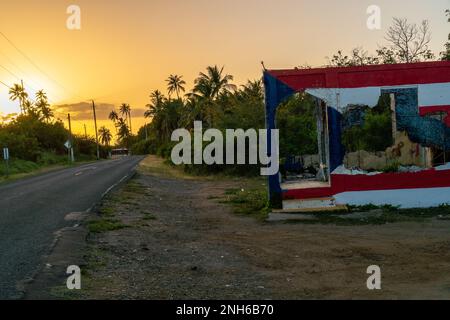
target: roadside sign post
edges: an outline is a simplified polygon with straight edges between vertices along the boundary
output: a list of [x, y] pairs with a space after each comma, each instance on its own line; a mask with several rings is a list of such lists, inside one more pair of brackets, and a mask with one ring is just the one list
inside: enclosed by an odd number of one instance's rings
[[3, 157], [5, 162], [6, 170], [6, 174], [8, 178], [9, 176], [9, 149], [6, 147], [4, 147], [3, 150]]
[[74, 157], [73, 152], [73, 148], [70, 140], [67, 140], [64, 145], [65, 147], [68, 151], [68, 159], [69, 163], [73, 162]]
[[96, 109], [94, 100], [92, 100], [92, 104], [94, 119], [95, 131], [96, 135], [96, 139], [97, 155], [97, 160], [100, 160], [100, 155], [99, 142], [97, 126]]
[[68, 143], [68, 146], [66, 146], [68, 149], [68, 158], [70, 163], [72, 163], [76, 160], [74, 159], [73, 142], [73, 138], [71, 124], [71, 117], [69, 112], [68, 116], [69, 132], [69, 139], [67, 143]]

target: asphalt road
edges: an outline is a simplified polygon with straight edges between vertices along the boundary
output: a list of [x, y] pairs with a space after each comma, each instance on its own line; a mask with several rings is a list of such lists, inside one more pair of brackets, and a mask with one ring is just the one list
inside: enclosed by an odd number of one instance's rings
[[55, 237], [54, 233], [60, 229], [72, 225], [63, 218], [69, 213], [86, 211], [101, 199], [103, 194], [132, 174], [142, 157], [131, 157], [118, 160], [102, 161], [57, 171], [21, 180], [0, 186], [0, 299], [11, 299], [20, 298], [21, 294], [16, 288], [17, 283], [31, 277], [41, 266], [43, 257], [50, 249]]

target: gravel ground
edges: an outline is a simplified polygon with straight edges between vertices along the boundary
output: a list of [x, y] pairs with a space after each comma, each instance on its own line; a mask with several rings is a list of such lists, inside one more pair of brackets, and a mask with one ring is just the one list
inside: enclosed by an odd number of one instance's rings
[[[139, 170], [138, 175], [126, 185], [108, 196], [98, 210], [103, 216], [121, 223], [116, 230], [90, 234], [87, 241], [86, 260], [83, 275], [83, 289], [75, 298], [88, 299], [346, 299], [450, 298], [450, 221], [431, 220], [423, 223], [415, 222], [358, 226], [311, 225], [287, 223], [265, 223], [253, 218], [233, 214], [230, 207], [217, 201], [228, 188], [239, 188], [245, 185], [245, 180], [207, 179], [188, 179], [168, 174], [163, 170]], [[380, 265], [382, 274], [382, 291], [369, 291], [366, 286], [366, 268], [371, 265]], [[161, 161], [150, 156], [146, 161], [150, 163]]]

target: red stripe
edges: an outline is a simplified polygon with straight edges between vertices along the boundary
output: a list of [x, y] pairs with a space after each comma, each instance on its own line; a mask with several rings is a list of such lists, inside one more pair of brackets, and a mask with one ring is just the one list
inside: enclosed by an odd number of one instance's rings
[[404, 189], [431, 188], [450, 187], [450, 170], [438, 171], [431, 169], [415, 173], [385, 173], [372, 176], [364, 175], [332, 175], [331, 182], [331, 187], [307, 189], [291, 190], [284, 192], [283, 197], [286, 199], [304, 199], [322, 197], [327, 197], [344, 192], [359, 191], [389, 190]]
[[268, 71], [271, 75], [287, 85], [294, 90], [298, 91], [302, 91], [309, 88], [350, 88], [367, 87], [390, 86], [416, 84], [443, 83], [450, 82], [450, 61], [440, 61], [438, 62], [429, 62], [408, 64], [378, 65], [351, 67], [319, 68], [313, 69], [289, 70], [272, 70]]
[[433, 106], [419, 107], [419, 114], [422, 116], [427, 116], [425, 115], [441, 112], [443, 112], [447, 114], [443, 120], [447, 127], [450, 127], [450, 105], [444, 105], [440, 106]]
[[440, 105], [436, 106], [419, 106], [419, 112], [421, 116], [424, 116], [430, 113], [445, 112], [447, 113], [450, 112], [450, 105]]

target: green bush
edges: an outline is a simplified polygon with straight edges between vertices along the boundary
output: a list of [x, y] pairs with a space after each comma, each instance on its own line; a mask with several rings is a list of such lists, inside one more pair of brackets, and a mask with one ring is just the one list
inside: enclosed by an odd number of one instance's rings
[[68, 133], [61, 122], [51, 123], [47, 123], [40, 120], [36, 117], [31, 115], [20, 115], [12, 122], [4, 126], [0, 127], [0, 145], [9, 147], [11, 157], [37, 162], [41, 156], [41, 152], [52, 152], [56, 154], [60, 154], [64, 153], [64, 143], [67, 139]]
[[67, 160], [67, 155], [58, 155], [54, 153], [48, 152], [41, 152], [39, 155], [38, 160], [38, 164], [45, 166], [51, 165], [62, 164], [67, 163], [68, 159]]
[[299, 94], [294, 96], [279, 107], [277, 115], [277, 126], [280, 130], [280, 157], [296, 156], [308, 154], [317, 154], [317, 139], [316, 118], [314, 114], [315, 104], [311, 97]]
[[[18, 159], [10, 159], [9, 164], [9, 174], [12, 175], [22, 173], [28, 173], [36, 170], [39, 169], [39, 165], [37, 163], [30, 161]], [[5, 162], [1, 160], [0, 167], [0, 175], [4, 176], [7, 174]]]
[[142, 140], [134, 144], [131, 148], [131, 153], [134, 155], [139, 155], [156, 154], [157, 151], [155, 141], [153, 141], [149, 139], [145, 140]]
[[12, 157], [30, 161], [37, 161], [40, 153], [39, 143], [35, 137], [31, 137], [21, 133], [16, 133], [10, 132], [5, 129], [0, 129], [0, 148], [9, 147], [10, 156]]
[[389, 147], [393, 145], [392, 130], [392, 116], [390, 108], [389, 95], [382, 95], [377, 105], [365, 113], [363, 124], [350, 127], [345, 130], [342, 135], [342, 142], [347, 152], [354, 152], [364, 150], [369, 152], [384, 151]]

